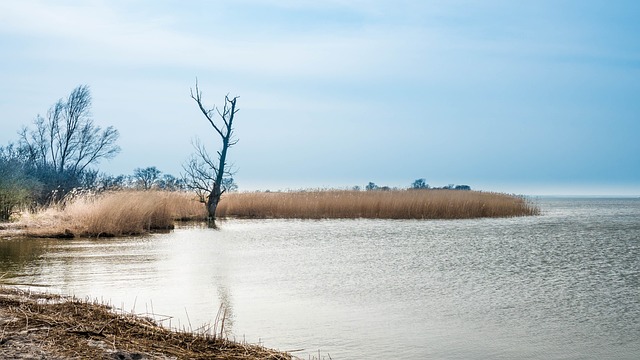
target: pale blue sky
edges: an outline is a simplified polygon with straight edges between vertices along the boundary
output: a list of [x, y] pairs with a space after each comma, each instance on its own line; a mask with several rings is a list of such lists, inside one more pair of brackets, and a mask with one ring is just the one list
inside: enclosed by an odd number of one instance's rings
[[101, 126], [113, 125], [121, 132], [121, 154], [100, 168], [112, 174], [129, 174], [137, 167], [155, 166], [163, 171], [177, 175], [191, 151], [191, 138], [198, 136], [215, 150], [219, 142], [188, 94], [197, 76], [207, 104], [221, 105], [225, 94], [240, 95], [236, 132], [241, 142], [230, 152], [240, 190], [362, 186], [371, 180], [379, 185], [406, 186], [419, 177], [432, 185], [467, 184], [477, 189], [526, 194], [640, 194], [640, 1], [519, 1], [245, 0], [223, 1], [4, 0], [0, 2], [0, 144], [17, 139], [16, 131], [80, 84], [88, 84], [93, 92], [93, 117]]

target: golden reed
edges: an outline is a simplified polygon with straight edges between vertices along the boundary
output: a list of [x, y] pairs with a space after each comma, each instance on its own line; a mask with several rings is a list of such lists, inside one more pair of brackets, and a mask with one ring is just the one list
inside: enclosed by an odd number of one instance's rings
[[218, 217], [263, 218], [292, 218], [311, 219], [334, 218], [370, 218], [393, 219], [461, 219], [487, 217], [510, 217], [534, 215], [539, 214], [539, 209], [522, 197], [498, 193], [452, 190], [408, 190], [374, 191], [320, 190], [316, 191], [244, 193], [235, 193], [227, 194], [222, 198], [216, 213]]
[[20, 221], [25, 228], [28, 235], [46, 237], [71, 237], [75, 236], [88, 237], [104, 237], [134, 235], [146, 233], [152, 230], [173, 229], [175, 220], [199, 220], [206, 219], [206, 210], [193, 194], [174, 192], [150, 191], [120, 191], [104, 193], [96, 195], [88, 194], [81, 195], [67, 202], [66, 206], [53, 206], [30, 216], [26, 216]]
[[[217, 210], [217, 218], [289, 218], [308, 219], [341, 218], [420, 219], [461, 219], [487, 217], [508, 217], [538, 215], [540, 210], [524, 198], [505, 194], [473, 191], [439, 190], [348, 191], [344, 190], [318, 190], [314, 191], [245, 193], [230, 193], [223, 196]], [[172, 229], [176, 220], [207, 220], [206, 208], [193, 194], [181, 192], [143, 191], [119, 191], [99, 194], [84, 194], [67, 201], [65, 206], [53, 206], [33, 214], [24, 214], [17, 227], [23, 228], [26, 235], [42, 237], [105, 237], [143, 234], [153, 230]]]

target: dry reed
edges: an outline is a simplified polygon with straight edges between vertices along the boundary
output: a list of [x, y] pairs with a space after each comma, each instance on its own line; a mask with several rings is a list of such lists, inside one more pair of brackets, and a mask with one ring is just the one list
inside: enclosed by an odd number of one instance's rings
[[21, 221], [27, 229], [27, 234], [32, 236], [51, 237], [104, 237], [134, 235], [142, 234], [154, 230], [173, 229], [175, 220], [199, 220], [206, 219], [206, 212], [203, 205], [197, 201], [193, 195], [187, 193], [152, 191], [121, 191], [100, 194], [96, 195], [86, 194], [77, 197], [70, 201], [64, 206], [54, 206], [34, 214], [26, 216]]
[[492, 217], [509, 217], [533, 215], [539, 214], [539, 210], [524, 198], [505, 194], [473, 191], [439, 190], [352, 191], [331, 190], [314, 191], [247, 193], [237, 193], [227, 194], [220, 203], [217, 212], [217, 217], [263, 218], [295, 218], [310, 219], [333, 218], [372, 218], [395, 219], [454, 219]]
[[[220, 218], [292, 218], [307, 219], [340, 218], [425, 219], [455, 219], [489, 217], [508, 217], [536, 215], [540, 210], [522, 197], [503, 194], [473, 191], [435, 190], [356, 191], [334, 190], [316, 190], [312, 191], [249, 193], [230, 193], [224, 195], [215, 214]], [[40, 237], [105, 237], [143, 234], [155, 230], [172, 229], [176, 220], [207, 220], [206, 208], [193, 194], [181, 192], [143, 191], [119, 191], [95, 195], [83, 194], [67, 201], [64, 206], [53, 206], [33, 214], [26, 214], [13, 228], [22, 228], [26, 235]]]

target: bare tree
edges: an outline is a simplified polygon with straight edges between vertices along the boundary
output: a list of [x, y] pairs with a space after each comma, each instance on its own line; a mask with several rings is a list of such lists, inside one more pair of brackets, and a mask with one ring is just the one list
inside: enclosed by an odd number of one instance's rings
[[158, 181], [162, 172], [154, 166], [152, 167], [142, 168], [138, 168], [134, 169], [134, 173], [133, 175], [136, 181], [137, 186], [145, 190], [150, 190]]
[[184, 190], [184, 184], [183, 179], [176, 177], [170, 174], [164, 174], [161, 179], [159, 179], [157, 183], [157, 187], [163, 190], [168, 191], [173, 191]]
[[121, 149], [116, 144], [119, 134], [117, 130], [110, 126], [104, 129], [94, 123], [90, 112], [92, 100], [89, 87], [84, 84], [74, 89], [66, 99], [60, 99], [50, 108], [45, 117], [38, 115], [30, 128], [24, 127], [19, 133], [19, 148], [21, 153], [25, 154], [25, 160], [31, 175], [43, 184], [42, 191], [36, 197], [36, 202], [41, 204], [53, 200], [62, 198], [67, 192], [74, 188], [86, 185], [93, 170], [90, 168], [102, 160], [114, 157]]
[[93, 122], [90, 111], [92, 99], [88, 85], [81, 85], [74, 89], [65, 101], [61, 99], [49, 109], [46, 119], [38, 115], [34, 122], [35, 129], [24, 128], [19, 132], [20, 138], [20, 144], [27, 152], [31, 160], [37, 165], [43, 167], [50, 167], [58, 173], [67, 172], [77, 176], [81, 174], [87, 167], [102, 160], [114, 157], [121, 150], [116, 144], [119, 134], [117, 130], [111, 126], [103, 130]]
[[[215, 213], [221, 197], [226, 190], [224, 186], [224, 179], [232, 174], [226, 161], [228, 149], [237, 144], [237, 140], [233, 138], [234, 133], [233, 123], [235, 114], [240, 110], [236, 108], [237, 96], [232, 98], [225, 96], [225, 102], [222, 110], [216, 107], [208, 109], [202, 104], [202, 93], [199, 88], [196, 79], [195, 90], [191, 89], [191, 97], [197, 104], [200, 110], [222, 141], [222, 147], [217, 153], [217, 159], [211, 157], [204, 146], [197, 139], [193, 144], [195, 152], [183, 167], [185, 180], [189, 188], [196, 191], [202, 202], [206, 204], [209, 217], [211, 221], [215, 221]], [[217, 116], [221, 119], [216, 121]]]

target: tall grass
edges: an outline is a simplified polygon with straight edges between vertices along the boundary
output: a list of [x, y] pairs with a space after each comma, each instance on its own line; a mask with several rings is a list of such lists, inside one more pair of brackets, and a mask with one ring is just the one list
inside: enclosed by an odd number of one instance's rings
[[396, 219], [455, 219], [489, 217], [513, 217], [539, 214], [539, 210], [524, 198], [505, 194], [473, 191], [439, 190], [352, 191], [330, 190], [314, 191], [263, 193], [237, 193], [227, 194], [220, 203], [217, 210], [217, 217], [266, 218], [296, 218], [309, 219], [332, 218], [373, 218]]
[[24, 218], [22, 222], [27, 229], [27, 233], [34, 236], [46, 236], [69, 237], [77, 236], [90, 237], [105, 237], [142, 234], [154, 230], [173, 229], [175, 220], [206, 219], [206, 212], [203, 205], [191, 194], [175, 192], [145, 191], [121, 191], [94, 195], [86, 193], [67, 202], [65, 206], [54, 206]]
[[[469, 191], [440, 190], [352, 191], [330, 190], [276, 193], [232, 193], [224, 195], [215, 214], [220, 218], [289, 218], [310, 219], [335, 218], [431, 219], [454, 219], [488, 217], [512, 217], [538, 214], [540, 210], [523, 198], [504, 194]], [[120, 191], [98, 194], [80, 194], [60, 205], [41, 210], [36, 213], [25, 215], [16, 227], [25, 229], [27, 235], [45, 237], [104, 237], [136, 235], [155, 230], [172, 229], [176, 220], [207, 220], [206, 207], [198, 201], [195, 195], [181, 192], [143, 191]]]

